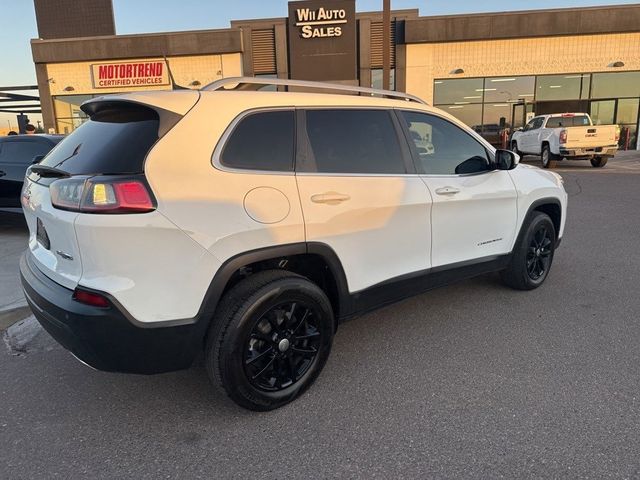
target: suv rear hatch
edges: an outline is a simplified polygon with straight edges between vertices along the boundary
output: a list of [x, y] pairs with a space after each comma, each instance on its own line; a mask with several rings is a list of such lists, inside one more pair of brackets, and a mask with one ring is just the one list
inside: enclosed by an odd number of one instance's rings
[[[182, 118], [199, 99], [199, 91], [163, 92], [149, 94], [100, 97], [83, 104], [81, 108], [90, 116], [89, 120], [75, 130], [55, 147], [40, 163], [28, 168], [21, 199], [29, 230], [29, 248], [36, 266], [52, 280], [69, 289], [74, 289], [82, 275], [82, 255], [99, 255], [99, 252], [80, 252], [74, 226], [79, 215], [88, 214], [137, 213], [145, 209], [136, 208], [135, 201], [140, 201], [136, 185], [146, 188], [148, 207], [154, 200], [144, 176], [144, 160], [157, 140]], [[110, 185], [126, 187], [124, 191], [135, 204], [126, 204], [124, 209], [104, 208], [116, 193], [120, 202], [120, 190], [111, 188]], [[90, 188], [94, 202], [97, 194], [103, 202], [93, 203], [88, 194]], [[97, 189], [98, 184], [107, 186]]]

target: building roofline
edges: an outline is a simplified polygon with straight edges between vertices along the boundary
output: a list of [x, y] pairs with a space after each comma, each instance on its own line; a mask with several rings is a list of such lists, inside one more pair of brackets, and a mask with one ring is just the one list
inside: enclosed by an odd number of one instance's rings
[[595, 10], [601, 10], [624, 9], [631, 7], [640, 7], [640, 3], [631, 3], [627, 4], [601, 5], [596, 6], [578, 7], [568, 7], [545, 9], [513, 10], [507, 11], [485, 12], [461, 13], [457, 14], [437, 15], [431, 15], [418, 18], [422, 19], [424, 18], [433, 19], [441, 19], [467, 17], [494, 16], [503, 16], [529, 14], [533, 14], [549, 12], [551, 13], [564, 12], [577, 12]]
[[619, 5], [576, 8], [549, 9], [488, 13], [482, 13], [425, 17], [405, 20], [405, 43], [437, 43], [524, 38], [623, 33], [640, 32], [640, 3]]

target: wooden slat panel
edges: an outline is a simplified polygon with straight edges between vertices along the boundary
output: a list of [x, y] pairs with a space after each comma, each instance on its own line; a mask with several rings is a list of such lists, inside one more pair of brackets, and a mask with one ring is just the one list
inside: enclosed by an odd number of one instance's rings
[[253, 70], [254, 74], [273, 74], [277, 73], [276, 64], [275, 41], [275, 29], [265, 29], [263, 30], [252, 30], [251, 35], [253, 62]]
[[[383, 22], [371, 22], [371, 29], [370, 42], [371, 48], [371, 68], [383, 68], [383, 63], [382, 47], [383, 45]], [[391, 68], [395, 68], [395, 55], [396, 51], [395, 44], [395, 21], [392, 20], [391, 25], [391, 29], [390, 42], [391, 46], [390, 53]]]

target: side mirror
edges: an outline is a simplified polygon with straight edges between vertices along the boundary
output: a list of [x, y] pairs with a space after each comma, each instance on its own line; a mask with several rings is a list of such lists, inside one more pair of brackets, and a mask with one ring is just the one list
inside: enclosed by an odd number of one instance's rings
[[44, 157], [44, 155], [38, 155], [33, 158], [32, 164], [36, 164], [40, 162]]
[[507, 150], [498, 149], [495, 153], [495, 161], [496, 169], [501, 170], [509, 170], [513, 169], [519, 164], [520, 158], [517, 154], [511, 151]]

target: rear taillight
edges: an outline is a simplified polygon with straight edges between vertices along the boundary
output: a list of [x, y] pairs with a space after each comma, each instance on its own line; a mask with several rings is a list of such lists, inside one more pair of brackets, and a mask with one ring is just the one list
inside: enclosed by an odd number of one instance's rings
[[567, 142], [567, 130], [561, 130], [559, 136], [559, 141], [562, 145], [563, 144]]
[[95, 176], [97, 177], [68, 178], [55, 181], [50, 186], [50, 190], [52, 205], [56, 208], [87, 213], [103, 213], [107, 214], [140, 213], [149, 212], [155, 210], [155, 204], [148, 185], [142, 176], [127, 177], [105, 176]]
[[73, 293], [72, 298], [77, 302], [96, 307], [104, 308], [109, 307], [109, 303], [108, 299], [104, 296], [100, 294], [92, 292], [78, 288], [76, 288]]

